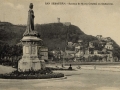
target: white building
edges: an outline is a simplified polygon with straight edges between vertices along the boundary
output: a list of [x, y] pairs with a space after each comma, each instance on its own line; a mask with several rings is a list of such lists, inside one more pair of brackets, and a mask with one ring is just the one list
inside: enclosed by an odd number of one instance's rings
[[40, 59], [47, 60], [48, 60], [48, 48], [46, 47], [40, 47], [39, 52], [39, 56], [42, 58]]
[[98, 35], [96, 36], [98, 39], [102, 39], [102, 35]]
[[113, 48], [112, 44], [109, 42], [107, 44], [106, 42], [105, 48], [109, 50], [112, 50]]

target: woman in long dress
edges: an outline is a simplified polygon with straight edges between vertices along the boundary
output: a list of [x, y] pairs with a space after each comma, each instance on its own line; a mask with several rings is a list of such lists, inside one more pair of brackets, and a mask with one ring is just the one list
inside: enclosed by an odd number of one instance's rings
[[25, 32], [23, 36], [29, 35], [31, 31], [32, 32], [34, 29], [34, 19], [35, 15], [34, 17], [34, 11], [32, 10], [33, 8], [33, 4], [31, 2], [29, 6], [28, 16], [27, 27]]

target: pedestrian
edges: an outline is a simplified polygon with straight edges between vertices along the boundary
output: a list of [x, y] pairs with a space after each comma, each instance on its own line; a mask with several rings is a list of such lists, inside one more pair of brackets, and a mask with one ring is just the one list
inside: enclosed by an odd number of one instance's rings
[[96, 65], [94, 65], [94, 69], [96, 69]]

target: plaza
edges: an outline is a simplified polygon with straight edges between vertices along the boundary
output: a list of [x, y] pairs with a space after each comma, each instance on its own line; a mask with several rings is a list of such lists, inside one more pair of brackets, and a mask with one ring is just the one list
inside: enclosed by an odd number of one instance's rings
[[[64, 73], [65, 77], [66, 78], [60, 78], [54, 79], [56, 78], [48, 79], [31, 79], [27, 80], [25, 79], [21, 80], [15, 79], [0, 79], [0, 90], [119, 90], [120, 86], [120, 78], [119, 80], [120, 71], [116, 71], [115, 69], [119, 69], [120, 68], [119, 65], [115, 66], [116, 65], [111, 66], [107, 65], [108, 66], [101, 66], [103, 65], [98, 66], [97, 65], [95, 70], [94, 67], [95, 66], [87, 66], [83, 65], [82, 67], [81, 65], [81, 69], [76, 69], [76, 66], [71, 66], [76, 70], [72, 71], [53, 71], [55, 72], [59, 72]], [[5, 73], [13, 69], [10, 67], [1, 66], [0, 73]], [[109, 70], [99, 70], [96, 68], [100, 68], [101, 67], [110, 67], [113, 69]], [[114, 68], [114, 72], [113, 70]]]

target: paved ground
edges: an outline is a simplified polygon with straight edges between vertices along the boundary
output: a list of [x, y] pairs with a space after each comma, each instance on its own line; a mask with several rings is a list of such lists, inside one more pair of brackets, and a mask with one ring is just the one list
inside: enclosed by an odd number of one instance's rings
[[[55, 72], [60, 72], [64, 73], [67, 77], [66, 79], [61, 78], [55, 79], [43, 79], [27, 80], [16, 80], [6, 79], [8, 80], [4, 79], [0, 79], [0, 90], [119, 90], [120, 88], [120, 72], [118, 71], [106, 71], [94, 69], [89, 69], [83, 68], [85, 69], [77, 69], [77, 71], [57, 71]], [[1, 65], [0, 68], [0, 73], [3, 72], [3, 70], [1, 70], [1, 66], [2, 68], [3, 69], [3, 68]], [[4, 73], [6, 71], [4, 68]], [[7, 66], [6, 70], [8, 68]]]
[[15, 70], [15, 68], [13, 68], [10, 66], [4, 66], [0, 65], [0, 74], [7, 73], [11, 72]]

